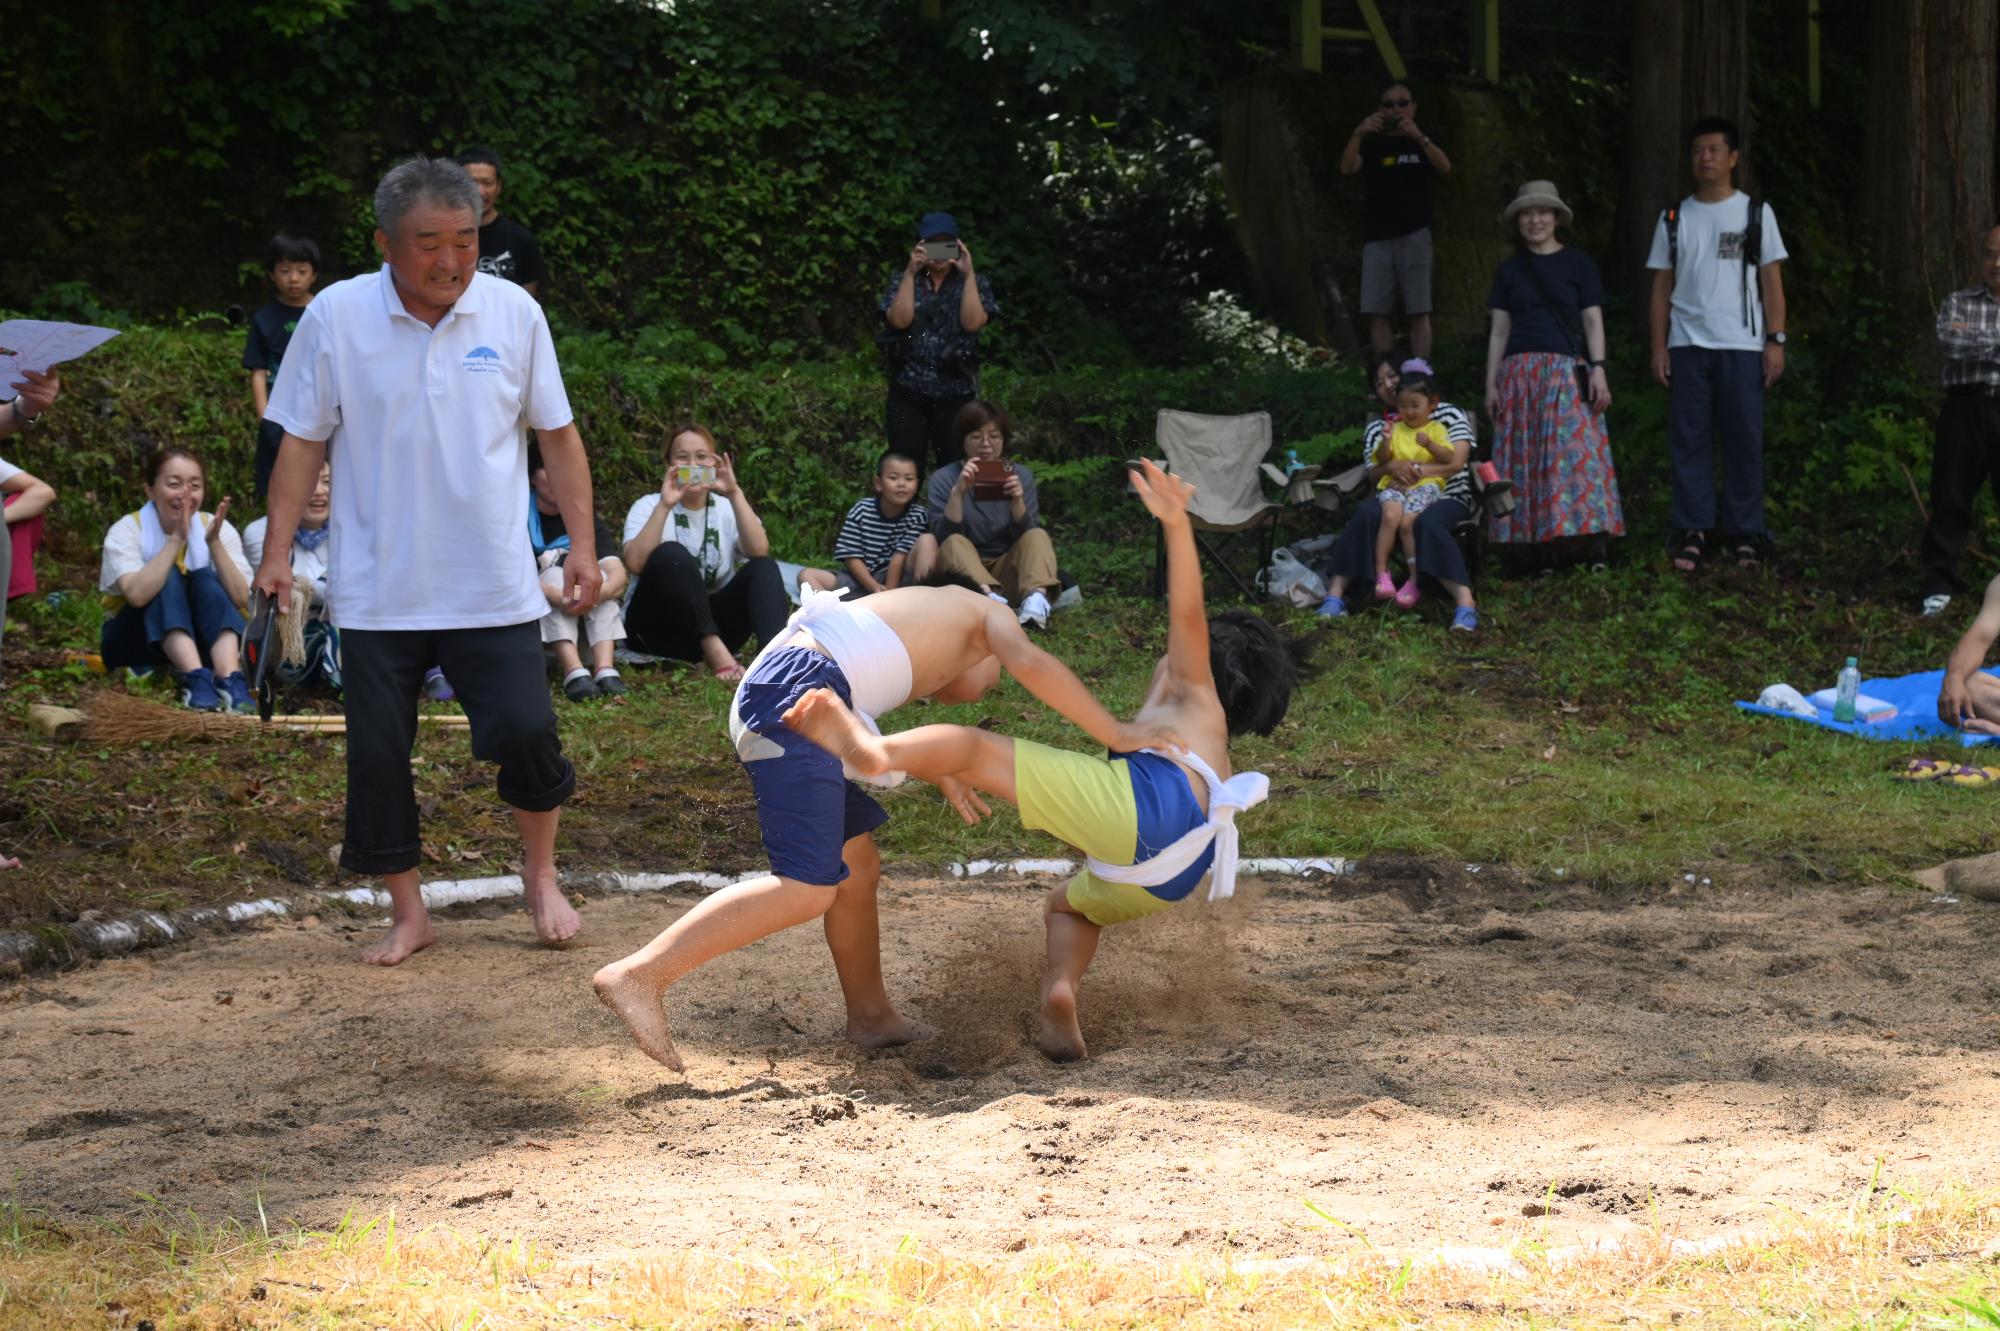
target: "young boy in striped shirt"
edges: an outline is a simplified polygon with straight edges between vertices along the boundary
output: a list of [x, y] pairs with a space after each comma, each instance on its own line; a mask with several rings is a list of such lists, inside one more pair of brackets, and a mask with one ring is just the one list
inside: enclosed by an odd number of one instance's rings
[[903, 585], [908, 554], [919, 536], [929, 528], [929, 518], [923, 505], [914, 502], [918, 487], [917, 461], [908, 454], [891, 449], [880, 456], [872, 482], [874, 494], [855, 503], [847, 513], [832, 553], [844, 565], [838, 570], [804, 569], [799, 576], [800, 583], [826, 590], [846, 587], [851, 599]]

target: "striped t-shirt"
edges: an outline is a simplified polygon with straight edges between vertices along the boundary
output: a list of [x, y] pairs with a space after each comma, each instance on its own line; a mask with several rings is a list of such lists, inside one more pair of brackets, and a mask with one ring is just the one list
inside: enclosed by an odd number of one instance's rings
[[870, 496], [855, 503], [847, 513], [832, 553], [839, 560], [854, 558], [861, 559], [871, 575], [879, 581], [886, 576], [890, 562], [896, 554], [908, 552], [921, 534], [928, 530], [929, 518], [924, 505], [912, 501], [899, 516], [891, 518], [882, 515], [879, 496]]

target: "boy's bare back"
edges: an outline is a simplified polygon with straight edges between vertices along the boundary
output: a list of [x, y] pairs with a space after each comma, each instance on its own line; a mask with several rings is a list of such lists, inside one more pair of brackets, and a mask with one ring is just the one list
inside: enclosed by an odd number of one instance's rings
[[997, 647], [989, 636], [1011, 629], [1016, 636], [1023, 633], [1012, 612], [986, 597], [963, 587], [900, 587], [874, 594], [861, 603], [898, 635], [910, 657], [912, 673], [912, 697], [929, 697], [996, 653]]

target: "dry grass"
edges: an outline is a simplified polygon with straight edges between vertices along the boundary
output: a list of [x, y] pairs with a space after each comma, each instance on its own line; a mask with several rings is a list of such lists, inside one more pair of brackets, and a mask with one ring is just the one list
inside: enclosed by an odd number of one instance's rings
[[1497, 1327], [1723, 1326], [1961, 1328], [2000, 1331], [2000, 1197], [1959, 1191], [1917, 1198], [1876, 1191], [1837, 1211], [1776, 1218], [1762, 1236], [1696, 1256], [1663, 1235], [1646, 1235], [1614, 1252], [1551, 1251], [1528, 1239], [1512, 1248], [1513, 1268], [1488, 1274], [1426, 1260], [1390, 1259], [1335, 1222], [1326, 1226], [1327, 1260], [1267, 1264], [1237, 1253], [1174, 1265], [1117, 1264], [1067, 1252], [1028, 1252], [1006, 1264], [963, 1261], [913, 1248], [871, 1257], [643, 1252], [593, 1260], [561, 1260], [527, 1242], [435, 1230], [403, 1235], [391, 1217], [280, 1237], [159, 1212], [145, 1224], [61, 1230], [17, 1211], [0, 1212], [0, 1324], [14, 1331], [77, 1327], [235, 1328], [848, 1327], [976, 1328]]

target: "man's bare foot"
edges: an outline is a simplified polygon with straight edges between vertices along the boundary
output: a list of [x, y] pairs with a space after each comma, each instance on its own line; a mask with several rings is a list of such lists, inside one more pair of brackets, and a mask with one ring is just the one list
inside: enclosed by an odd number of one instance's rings
[[894, 1013], [889, 1019], [866, 1023], [849, 1022], [845, 1037], [852, 1043], [865, 1050], [876, 1050], [913, 1044], [934, 1038], [938, 1033], [937, 1027]]
[[622, 963], [613, 963], [598, 970], [591, 983], [599, 999], [623, 1020], [635, 1042], [643, 1052], [673, 1071], [684, 1072], [684, 1064], [673, 1043], [664, 1012], [661, 995], [629, 972]]
[[1055, 980], [1045, 987], [1037, 1047], [1052, 1060], [1061, 1062], [1082, 1060], [1087, 1057], [1087, 1049], [1078, 1024], [1074, 987], [1066, 981]]
[[784, 723], [863, 775], [878, 775], [890, 770], [890, 761], [883, 739], [867, 728], [832, 689], [822, 687], [809, 690], [781, 716]]
[[411, 956], [436, 942], [436, 934], [426, 913], [411, 919], [392, 922], [389, 932], [380, 940], [362, 950], [358, 958], [366, 964], [388, 967], [397, 965]]
[[21, 867], [22, 861], [17, 857], [10, 856], [0, 853], [0, 870], [16, 869]]
[[554, 867], [541, 871], [523, 872], [524, 892], [537, 934], [544, 944], [555, 947], [564, 945], [576, 935], [580, 928], [580, 916], [561, 891]]

